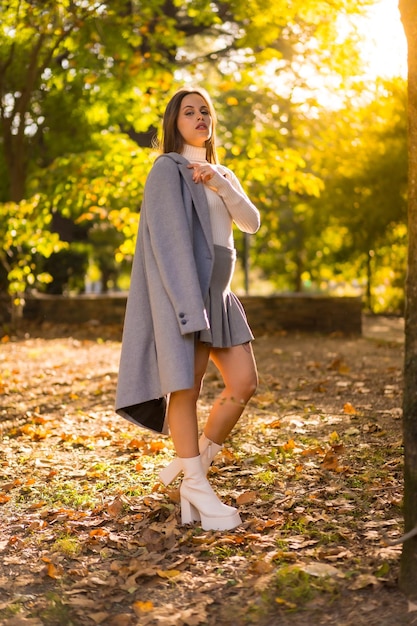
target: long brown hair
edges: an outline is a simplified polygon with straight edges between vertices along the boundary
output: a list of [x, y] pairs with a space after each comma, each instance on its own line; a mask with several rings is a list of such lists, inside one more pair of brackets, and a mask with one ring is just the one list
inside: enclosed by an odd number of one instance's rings
[[201, 96], [207, 104], [212, 120], [212, 133], [210, 138], [205, 143], [207, 161], [211, 163], [218, 163], [218, 158], [216, 150], [216, 137], [215, 132], [217, 117], [212, 102], [208, 93], [202, 88], [184, 87], [177, 91], [168, 103], [163, 117], [162, 138], [160, 145], [163, 153], [174, 152], [181, 153], [184, 145], [184, 140], [177, 127], [177, 122], [182, 100], [186, 96], [190, 94], [196, 94]]

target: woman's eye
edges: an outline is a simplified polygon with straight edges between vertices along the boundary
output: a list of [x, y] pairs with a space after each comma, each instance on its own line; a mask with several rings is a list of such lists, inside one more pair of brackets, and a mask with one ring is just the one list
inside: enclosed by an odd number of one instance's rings
[[[185, 112], [185, 116], [193, 116], [195, 113], [195, 111], [190, 110]], [[200, 113], [201, 114], [205, 116], [210, 115], [209, 111], [207, 110], [201, 110]]]

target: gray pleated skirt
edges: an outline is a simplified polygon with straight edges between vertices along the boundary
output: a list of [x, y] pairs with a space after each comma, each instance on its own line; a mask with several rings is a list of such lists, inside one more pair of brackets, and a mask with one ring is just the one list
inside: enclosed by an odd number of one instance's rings
[[236, 250], [221, 246], [214, 245], [215, 257], [213, 270], [209, 292], [205, 305], [210, 325], [210, 329], [198, 332], [196, 337], [202, 342], [207, 343], [214, 347], [222, 348], [238, 345], [252, 341], [254, 337], [248, 323], [244, 309], [238, 298], [230, 289], [230, 285], [236, 261]]

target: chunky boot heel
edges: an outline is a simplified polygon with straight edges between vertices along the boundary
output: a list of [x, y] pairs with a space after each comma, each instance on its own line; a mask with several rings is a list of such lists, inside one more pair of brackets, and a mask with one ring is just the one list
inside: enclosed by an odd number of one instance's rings
[[181, 497], [181, 518], [182, 524], [187, 524], [200, 521], [200, 515], [197, 509], [186, 499]]
[[[199, 448], [203, 469], [206, 473], [211, 465], [213, 460], [217, 453], [224, 447], [209, 440], [203, 432], [199, 440]], [[159, 471], [158, 475], [163, 484], [167, 486], [176, 479], [181, 472], [182, 471], [181, 460], [177, 457], [170, 462], [166, 467]]]
[[202, 464], [200, 455], [196, 457], [179, 459], [185, 476], [180, 488], [182, 524], [184, 524], [201, 519], [201, 523], [203, 530], [230, 530], [240, 525], [241, 521], [239, 514], [236, 508], [223, 504], [214, 492], [207, 479]]

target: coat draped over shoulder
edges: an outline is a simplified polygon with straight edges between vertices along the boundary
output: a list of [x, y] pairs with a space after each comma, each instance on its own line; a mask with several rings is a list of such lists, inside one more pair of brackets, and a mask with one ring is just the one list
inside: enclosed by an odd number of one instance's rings
[[195, 333], [208, 328], [209, 324], [204, 304], [209, 288], [214, 259], [213, 241], [207, 200], [203, 186], [195, 184], [186, 159], [179, 154], [170, 153], [159, 156], [149, 173], [145, 187], [125, 317], [116, 400], [116, 412], [132, 422], [162, 433], [167, 433], [166, 417], [167, 399], [171, 392], [194, 387], [194, 355]]

